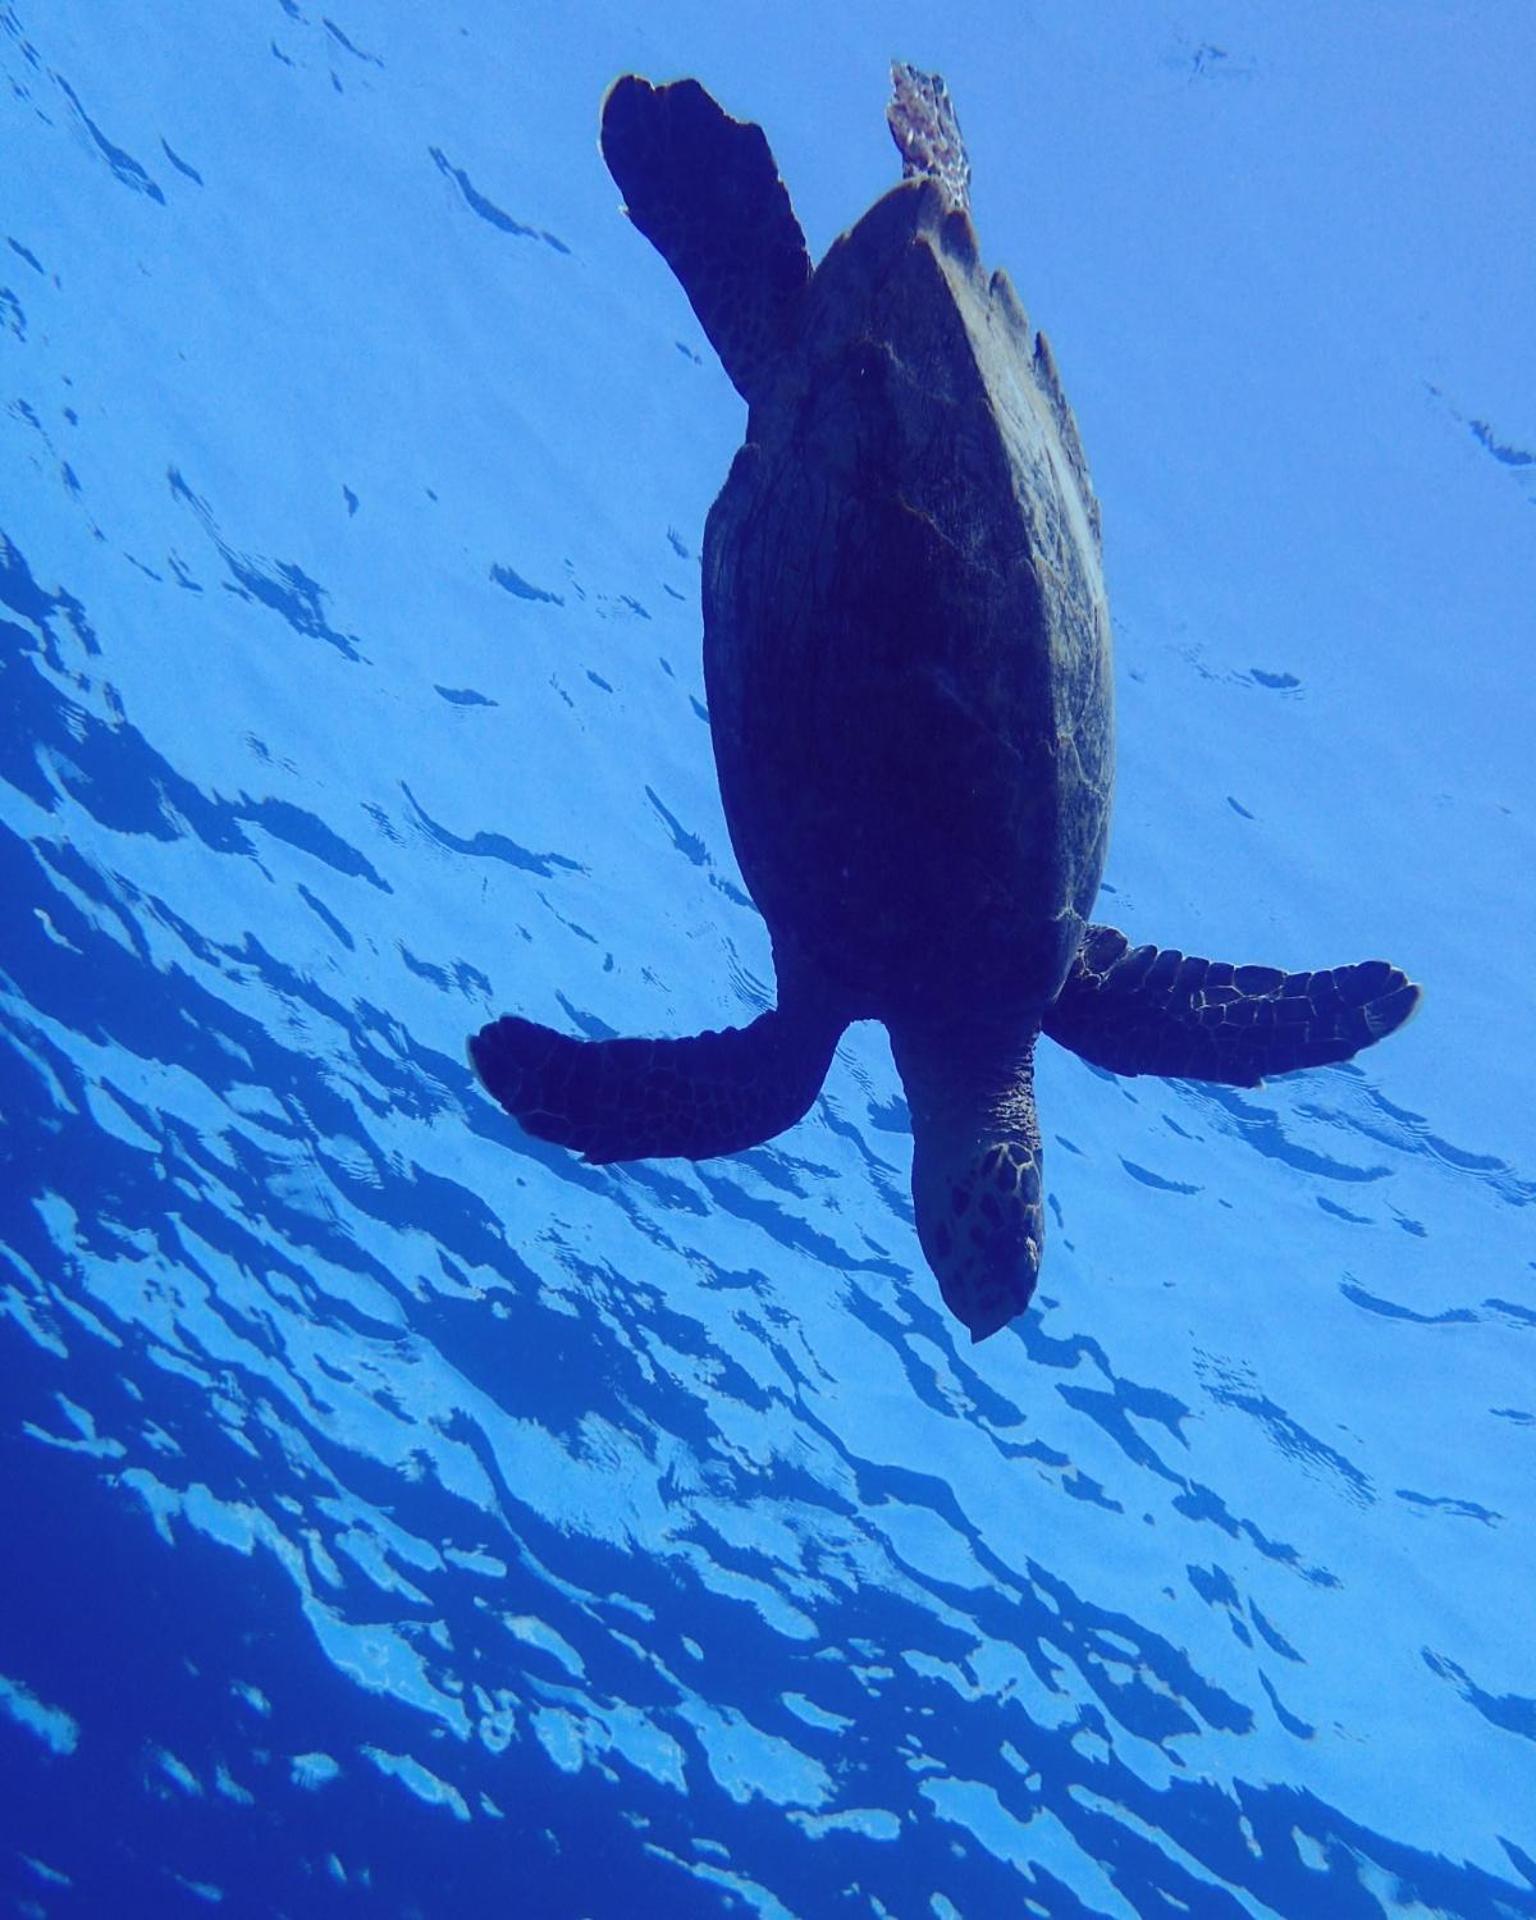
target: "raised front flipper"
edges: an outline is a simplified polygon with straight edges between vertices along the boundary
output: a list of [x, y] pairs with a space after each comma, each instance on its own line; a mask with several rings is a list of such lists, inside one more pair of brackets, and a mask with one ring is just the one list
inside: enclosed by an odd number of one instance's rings
[[812, 270], [804, 239], [761, 127], [730, 118], [695, 80], [656, 87], [633, 75], [616, 80], [603, 105], [601, 137], [603, 157], [625, 198], [627, 215], [669, 262], [732, 382], [750, 404], [771, 384], [775, 364], [794, 343], [804, 291]]
[[579, 1152], [591, 1163], [659, 1157], [703, 1158], [733, 1153], [760, 1144], [804, 1116], [822, 1085], [841, 1028], [774, 1012], [765, 1013], [748, 1026], [679, 1039], [623, 1038], [585, 1042], [511, 1015], [482, 1028], [468, 1043], [470, 1063], [482, 1085], [529, 1133]]
[[1124, 1075], [1149, 1074], [1252, 1086], [1273, 1075], [1344, 1060], [1399, 1028], [1417, 1007], [1421, 990], [1400, 970], [1380, 960], [1292, 975], [1264, 966], [1234, 966], [1146, 946], [1134, 948], [1116, 928], [1091, 926], [1056, 1003], [1044, 1014], [1043, 1031], [1055, 1041], [1102, 1068]]

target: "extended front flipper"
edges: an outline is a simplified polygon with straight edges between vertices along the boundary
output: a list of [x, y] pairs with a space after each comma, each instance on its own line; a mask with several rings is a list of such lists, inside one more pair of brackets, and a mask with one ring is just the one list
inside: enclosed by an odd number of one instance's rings
[[759, 1144], [793, 1124], [807, 1112], [822, 1084], [842, 1027], [773, 1010], [745, 1027], [678, 1039], [621, 1038], [585, 1042], [511, 1015], [491, 1023], [469, 1040], [469, 1060], [481, 1084], [529, 1133], [580, 1152], [591, 1163], [659, 1157], [702, 1158], [730, 1154]]
[[733, 384], [750, 404], [762, 395], [796, 336], [802, 299], [812, 271], [803, 236], [761, 127], [730, 118], [695, 80], [658, 87], [632, 75], [614, 83], [603, 105], [601, 139], [603, 158], [625, 198], [628, 217], [662, 254], [672, 268]]
[[1152, 1074], [1254, 1087], [1270, 1076], [1344, 1060], [1396, 1030], [1415, 1011], [1421, 992], [1402, 971], [1380, 960], [1291, 975], [1264, 966], [1234, 966], [1146, 946], [1133, 949], [1125, 935], [1112, 928], [1091, 925], [1057, 1001], [1045, 1013], [1042, 1029], [1049, 1037], [1096, 1065], [1122, 1075]]

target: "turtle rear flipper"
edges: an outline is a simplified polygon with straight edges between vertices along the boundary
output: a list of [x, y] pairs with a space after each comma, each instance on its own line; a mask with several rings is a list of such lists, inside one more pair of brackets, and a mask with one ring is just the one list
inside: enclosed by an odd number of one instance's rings
[[634, 75], [616, 80], [602, 107], [601, 145], [605, 162], [625, 198], [627, 215], [670, 264], [732, 382], [750, 405], [763, 394], [782, 355], [792, 347], [811, 265], [801, 230], [761, 127], [730, 118], [695, 80], [656, 87]]
[[480, 1030], [468, 1043], [470, 1062], [481, 1084], [529, 1133], [579, 1152], [594, 1164], [657, 1157], [704, 1158], [735, 1153], [764, 1142], [804, 1116], [821, 1087], [842, 1027], [772, 1011], [744, 1027], [677, 1039], [618, 1038], [584, 1042], [515, 1016], [503, 1017]]
[[1044, 1013], [1043, 1032], [1091, 1063], [1121, 1075], [1151, 1074], [1254, 1087], [1270, 1076], [1345, 1060], [1401, 1027], [1418, 1005], [1420, 990], [1400, 969], [1376, 960], [1311, 972], [1285, 973], [1277, 969], [1209, 961], [1170, 949], [1136, 948], [1115, 928], [1090, 926], [1057, 1001]]
[[951, 97], [941, 75], [924, 73], [905, 62], [892, 62], [893, 97], [887, 109], [887, 123], [902, 158], [904, 178], [927, 177], [936, 180], [951, 210], [969, 211], [971, 166]]

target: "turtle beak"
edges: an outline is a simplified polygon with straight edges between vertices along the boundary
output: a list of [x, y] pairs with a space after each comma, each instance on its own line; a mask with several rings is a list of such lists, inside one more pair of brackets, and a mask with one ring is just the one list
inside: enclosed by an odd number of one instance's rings
[[973, 1242], [961, 1257], [936, 1268], [942, 1294], [951, 1313], [967, 1327], [973, 1346], [988, 1338], [1026, 1310], [1035, 1292], [1041, 1251], [1038, 1235], [1029, 1233], [1020, 1222], [1020, 1230], [991, 1232], [978, 1244]]
[[914, 1159], [914, 1196], [919, 1236], [949, 1311], [968, 1329], [973, 1345], [989, 1337], [1026, 1309], [1034, 1293], [1043, 1249], [1043, 1213], [1038, 1154], [1025, 1140], [1013, 1139], [989, 1143], [959, 1175], [927, 1177], [920, 1152]]
[[1032, 1271], [1026, 1285], [1019, 1288], [1010, 1296], [999, 1292], [992, 1303], [966, 1322], [972, 1345], [978, 1344], [998, 1331], [1025, 1310], [1033, 1296], [1036, 1276]]

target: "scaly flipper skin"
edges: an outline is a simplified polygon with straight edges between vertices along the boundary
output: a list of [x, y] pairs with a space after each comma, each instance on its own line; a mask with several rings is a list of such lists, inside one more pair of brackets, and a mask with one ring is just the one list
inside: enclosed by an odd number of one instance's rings
[[971, 166], [949, 90], [941, 75], [924, 73], [905, 62], [892, 63], [893, 97], [887, 109], [887, 123], [903, 161], [903, 178], [927, 177], [935, 180], [952, 210], [969, 211]]
[[1125, 935], [1112, 927], [1090, 926], [1060, 995], [1043, 1017], [1047, 1036], [1094, 1064], [1120, 1075], [1152, 1074], [1252, 1087], [1268, 1077], [1345, 1060], [1399, 1028], [1417, 1008], [1421, 991], [1400, 969], [1376, 960], [1311, 972], [1286, 973], [1269, 967], [1231, 965], [1146, 946], [1133, 949]]
[[608, 168], [625, 197], [627, 215], [670, 264], [732, 382], [749, 404], [761, 397], [793, 345], [811, 265], [800, 228], [761, 127], [733, 119], [692, 79], [656, 88], [636, 76], [624, 76], [609, 90], [602, 113], [601, 149]]
[[580, 1152], [592, 1164], [660, 1157], [704, 1158], [735, 1153], [766, 1141], [804, 1116], [821, 1088], [842, 1024], [773, 1010], [747, 1026], [678, 1039], [621, 1038], [584, 1042], [518, 1017], [506, 1016], [482, 1028], [469, 1042], [470, 1063], [482, 1085], [529, 1133]]

